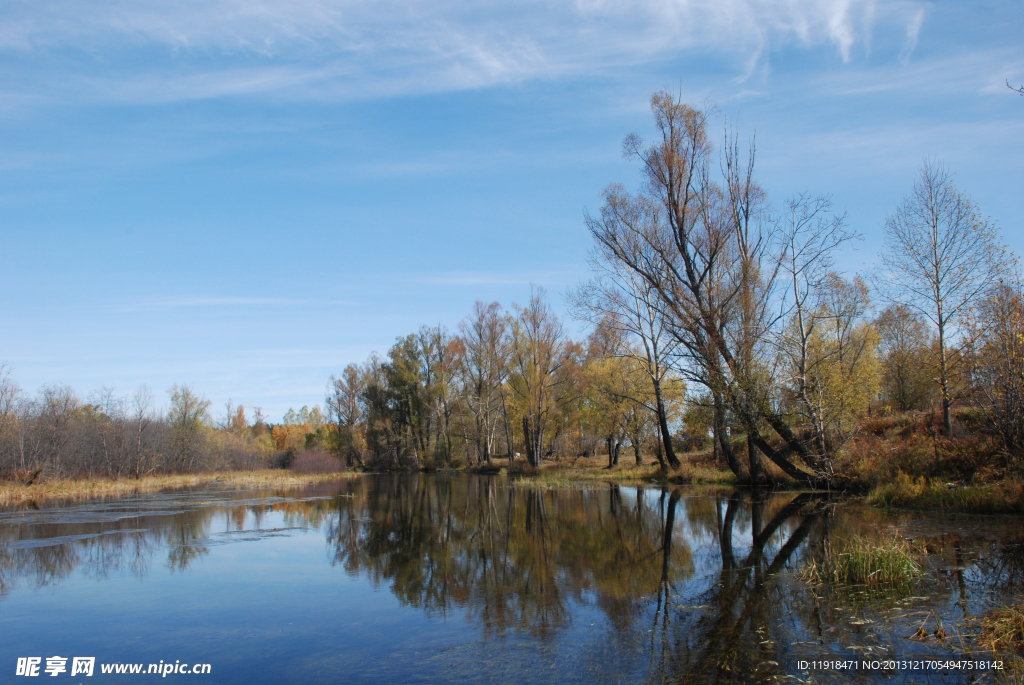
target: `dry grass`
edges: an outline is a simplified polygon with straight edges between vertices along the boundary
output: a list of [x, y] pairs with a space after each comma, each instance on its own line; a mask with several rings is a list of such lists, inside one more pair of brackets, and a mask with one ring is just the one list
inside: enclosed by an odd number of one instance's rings
[[679, 469], [663, 473], [656, 462], [637, 466], [632, 459], [613, 468], [608, 468], [606, 459], [592, 458], [579, 458], [545, 462], [538, 470], [528, 466], [524, 460], [521, 465], [517, 462], [514, 469], [507, 473], [527, 478], [534, 483], [548, 487], [563, 487], [599, 483], [614, 483], [622, 485], [635, 485], [656, 482], [680, 484], [733, 484], [737, 481], [731, 472], [718, 469], [711, 465], [684, 460]]
[[595, 483], [642, 484], [663, 479], [657, 463], [637, 466], [632, 462], [608, 469], [606, 459], [594, 458], [571, 458], [559, 460], [546, 461], [538, 468], [531, 467], [525, 459], [517, 460], [511, 469], [506, 469], [508, 475], [521, 478], [537, 485], [548, 487], [568, 487]]
[[878, 543], [859, 537], [832, 542], [826, 539], [821, 557], [810, 562], [802, 573], [803, 579], [809, 583], [839, 586], [864, 586], [872, 589], [909, 588], [922, 573], [921, 561], [925, 551], [903, 538], [895, 535]]
[[922, 477], [916, 479], [900, 472], [891, 482], [876, 487], [869, 496], [868, 501], [875, 506], [921, 509], [950, 509], [963, 512], [978, 513], [1024, 513], [1024, 483], [1013, 479], [993, 484], [969, 485], [956, 485], [933, 481]]
[[1004, 660], [1004, 670], [999, 674], [1003, 682], [1024, 683], [1024, 601], [1014, 605], [989, 612], [981, 620], [981, 630], [977, 640], [980, 647], [991, 652], [991, 658]]
[[668, 475], [669, 482], [680, 484], [735, 484], [737, 479], [735, 475], [727, 469], [721, 469], [709, 464], [684, 461], [680, 467]]
[[148, 493], [214, 484], [230, 487], [262, 487], [267, 486], [290, 487], [352, 475], [342, 473], [320, 474], [299, 474], [285, 470], [261, 470], [257, 471], [237, 471], [171, 475], [147, 476], [140, 479], [121, 479], [117, 480], [99, 479], [63, 480], [48, 481], [27, 486], [9, 481], [0, 482], [0, 506], [16, 505], [28, 502], [41, 502], [49, 500], [80, 500]]

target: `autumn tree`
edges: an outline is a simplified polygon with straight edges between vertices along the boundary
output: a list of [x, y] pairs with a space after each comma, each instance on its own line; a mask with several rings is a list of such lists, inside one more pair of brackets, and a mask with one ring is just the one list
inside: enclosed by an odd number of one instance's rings
[[[993, 431], [1001, 437], [1008, 454], [1020, 455], [1024, 450], [1024, 289], [1017, 280], [999, 282], [979, 301], [976, 314], [972, 319], [965, 354], [974, 399]], [[1014, 466], [1021, 467], [1018, 460]]]
[[508, 381], [518, 407], [527, 459], [532, 466], [537, 467], [544, 457], [548, 434], [560, 405], [571, 396], [572, 388], [566, 385], [567, 378], [562, 373], [568, 352], [566, 336], [561, 322], [544, 300], [544, 289], [533, 287], [528, 304], [524, 306], [514, 305], [514, 316], [510, 318], [510, 371]]
[[823, 457], [834, 452], [851, 434], [877, 394], [880, 378], [876, 354], [878, 338], [877, 331], [865, 315], [869, 304], [868, 287], [859, 277], [848, 281], [831, 272], [822, 284], [814, 308], [804, 311], [799, 308], [790, 325], [793, 353], [790, 358], [792, 364], [791, 381], [787, 387], [792, 394], [794, 411], [811, 427], [823, 465], [829, 467]]
[[[654, 204], [660, 220], [635, 224], [626, 221], [598, 222], [588, 225], [595, 240], [657, 291], [659, 306], [670, 321], [669, 330], [677, 345], [676, 364], [687, 380], [707, 389], [715, 406], [715, 437], [731, 469], [738, 474], [743, 469], [729, 441], [725, 424], [727, 411], [743, 427], [755, 447], [795, 480], [810, 485], [823, 484], [830, 476], [814, 453], [814, 446], [790, 425], [785, 406], [779, 403], [775, 340], [785, 317], [776, 306], [781, 300], [779, 266], [784, 257], [773, 222], [754, 221], [759, 199], [753, 177], [753, 145], [746, 163], [740, 164], [737, 146], [727, 146], [724, 179], [716, 183], [712, 173], [713, 146], [707, 131], [708, 113], [681, 103], [665, 92], [651, 97], [658, 138], [649, 146], [635, 136], [626, 137], [625, 153], [640, 163], [643, 185], [637, 197]], [[793, 463], [787, 453], [791, 453], [811, 468], [810, 474]], [[775, 434], [784, 446], [782, 450], [766, 438], [765, 429]]]
[[339, 376], [332, 375], [329, 380], [326, 401], [328, 419], [335, 425], [336, 451], [346, 461], [346, 465], [350, 467], [357, 463], [362, 468], [366, 447], [365, 425], [366, 413], [364, 406], [367, 383], [367, 375], [363, 368], [356, 364], [348, 364]]
[[879, 360], [882, 372], [881, 383], [881, 396], [884, 402], [895, 410], [902, 412], [926, 408], [934, 384], [928, 373], [929, 358], [934, 342], [926, 321], [918, 312], [902, 305], [895, 304], [889, 306], [876, 317], [874, 323], [879, 335]]
[[[598, 240], [590, 255], [590, 264], [593, 278], [569, 294], [575, 316], [593, 324], [618, 330], [631, 341], [616, 346], [607, 353], [625, 355], [646, 374], [650, 382], [658, 431], [668, 466], [676, 469], [680, 464], [673, 447], [663, 386], [670, 372], [670, 359], [676, 346], [666, 328], [667, 322], [659, 304], [657, 288], [617, 257], [615, 251]], [[634, 227], [633, 231], [642, 234], [653, 231], [658, 219], [657, 206], [643, 198], [629, 198], [620, 186], [614, 185], [606, 189], [600, 217], [585, 216], [585, 220], [591, 231], [605, 232], [604, 224], [624, 223]], [[649, 244], [643, 241], [632, 240], [620, 245], [620, 249], [631, 249], [638, 253], [631, 256], [636, 262], [656, 260]]]

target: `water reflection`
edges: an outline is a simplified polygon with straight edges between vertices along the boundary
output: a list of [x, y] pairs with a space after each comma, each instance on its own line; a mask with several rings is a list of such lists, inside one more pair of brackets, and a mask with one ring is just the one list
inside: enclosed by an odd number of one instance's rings
[[[466, 608], [487, 634], [517, 628], [542, 637], [571, 621], [571, 605], [594, 601], [617, 627], [626, 628], [636, 619], [638, 603], [657, 592], [663, 583], [684, 581], [694, 570], [689, 544], [665, 524], [664, 492], [657, 507], [647, 506], [642, 493], [631, 506], [624, 503], [620, 489], [614, 486], [602, 491], [564, 490], [500, 487], [494, 478], [415, 478], [370, 480], [353, 484], [355, 497], [340, 501], [338, 518], [328, 525], [334, 560], [352, 574], [366, 574], [374, 583], [386, 583], [402, 601], [431, 613], [443, 613], [454, 607]], [[669, 499], [669, 522], [679, 498], [676, 493]]]
[[[614, 679], [690, 682], [770, 682], [795, 673], [797, 660], [921, 655], [948, 656], [959, 648], [948, 640], [908, 640], [924, 616], [939, 616], [948, 626], [1018, 590], [1024, 578], [1024, 540], [1017, 519], [954, 519], [912, 515], [894, 516], [833, 500], [819, 493], [718, 492], [609, 486], [580, 489], [537, 488], [496, 477], [411, 475], [363, 477], [291, 491], [244, 493], [202, 491], [147, 496], [45, 510], [0, 512], [0, 596], [31, 588], [56, 587], [75, 574], [101, 581], [118, 573], [144, 579], [158, 566], [182, 574], [221, 546], [242, 543], [275, 544], [272, 539], [317, 532], [326, 540], [327, 561], [356, 580], [386, 589], [403, 603], [433, 618], [462, 617], [479, 630], [485, 642], [512, 635], [541, 644], [553, 644], [596, 610], [606, 624], [607, 653], [593, 658], [615, 660]], [[831, 536], [880, 535], [892, 529], [927, 541], [929, 576], [908, 596], [829, 592], [804, 585], [794, 573]], [[964, 674], [932, 674], [936, 682], [964, 682]], [[883, 678], [862, 671], [856, 679]]]

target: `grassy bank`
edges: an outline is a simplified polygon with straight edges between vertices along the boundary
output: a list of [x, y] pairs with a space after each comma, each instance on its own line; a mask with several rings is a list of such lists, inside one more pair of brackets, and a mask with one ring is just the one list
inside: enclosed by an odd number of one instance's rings
[[683, 454], [681, 467], [663, 473], [656, 461], [637, 466], [633, 460], [608, 468], [606, 458], [581, 458], [545, 461], [539, 468], [530, 467], [524, 460], [517, 461], [510, 469], [504, 460], [498, 460], [490, 469], [471, 468], [467, 470], [476, 473], [491, 473], [502, 471], [511, 476], [528, 480], [542, 486], [553, 487], [565, 487], [599, 483], [614, 483], [622, 485], [631, 485], [657, 483], [707, 485], [731, 485], [736, 483], [736, 477], [726, 469], [720, 469], [706, 463], [692, 462]]
[[893, 481], [878, 486], [871, 491], [867, 501], [875, 506], [914, 509], [947, 509], [961, 512], [999, 514], [1024, 513], [1024, 484], [1013, 479], [991, 484], [957, 484], [931, 480], [924, 477], [915, 478], [900, 473]]
[[47, 481], [27, 486], [19, 483], [0, 481], [0, 506], [16, 505], [27, 502], [40, 502], [50, 500], [80, 500], [148, 493], [214, 484], [218, 486], [248, 488], [271, 486], [276, 487], [288, 487], [337, 478], [352, 477], [346, 473], [320, 474], [304, 474], [278, 469], [277, 470], [233, 471], [190, 474], [145, 476], [139, 479], [67, 479]]

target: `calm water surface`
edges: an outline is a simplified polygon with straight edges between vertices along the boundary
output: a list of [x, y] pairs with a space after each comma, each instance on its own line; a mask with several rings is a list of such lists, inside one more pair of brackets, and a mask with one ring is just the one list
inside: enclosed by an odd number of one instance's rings
[[[150, 682], [159, 676], [101, 675], [99, 663], [209, 662], [211, 675], [168, 675], [167, 679], [222, 683], [417, 683], [422, 682], [575, 683], [720, 682], [973, 682], [978, 676], [960, 673], [804, 672], [799, 660], [925, 657], [946, 659], [959, 656], [958, 639], [909, 639], [922, 624], [932, 633], [939, 619], [951, 634], [969, 618], [1015, 595], [1024, 579], [1024, 529], [1017, 518], [887, 514], [820, 495], [597, 486], [586, 489], [538, 489], [496, 476], [368, 476], [292, 490], [229, 491], [205, 490], [140, 496], [65, 507], [0, 511], [0, 682], [14, 682], [17, 657], [96, 656], [96, 674], [90, 679], [63, 673], [52, 682]], [[830, 536], [883, 535], [893, 530], [926, 542], [929, 575], [910, 592], [886, 595], [830, 592], [804, 585], [797, 573]]]

